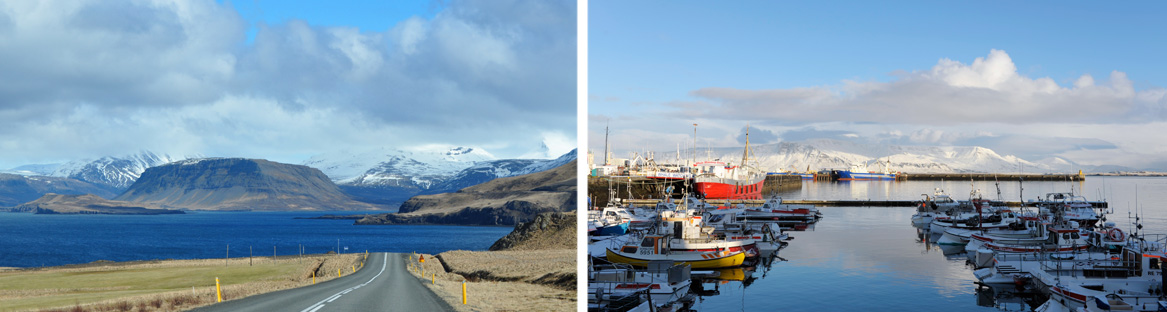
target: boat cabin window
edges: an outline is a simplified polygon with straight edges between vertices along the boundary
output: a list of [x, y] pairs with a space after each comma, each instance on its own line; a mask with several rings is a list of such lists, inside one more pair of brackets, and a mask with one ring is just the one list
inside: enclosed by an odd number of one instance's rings
[[1062, 239], [1067, 240], [1071, 239], [1070, 238], [1070, 234], [1068, 233], [1062, 233]]
[[1071, 234], [1070, 232], [1070, 237], [1073, 239], [1080, 239], [1081, 236], [1076, 232], [1072, 232]]
[[641, 247], [654, 247], [655, 243], [655, 241], [653, 237], [645, 237], [642, 242]]
[[1160, 264], [1160, 259], [1156, 257], [1149, 259], [1149, 269], [1152, 269], [1157, 270], [1161, 269]]

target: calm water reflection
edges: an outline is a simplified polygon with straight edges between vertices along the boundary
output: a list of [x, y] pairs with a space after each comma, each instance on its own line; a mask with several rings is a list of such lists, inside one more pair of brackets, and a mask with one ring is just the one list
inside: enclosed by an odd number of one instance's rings
[[[1029, 311], [1032, 306], [1026, 299], [1041, 304], [1040, 300], [1013, 296], [1011, 289], [977, 289], [971, 267], [966, 266], [964, 257], [950, 256], [911, 226], [910, 217], [914, 212], [914, 208], [823, 207], [824, 218], [811, 231], [791, 232], [796, 239], [780, 253], [770, 267], [758, 266], [746, 277], [728, 281], [709, 281], [693, 287], [706, 293], [692, 307], [698, 311], [750, 311], [771, 310], [794, 311], [838, 311], [857, 310], [880, 311], [916, 310], [973, 311]], [[1126, 228], [1128, 212], [1139, 212], [1149, 233], [1167, 233], [1167, 214], [1162, 204], [1167, 198], [1167, 178], [1089, 177], [1084, 183], [1048, 182], [1000, 182], [1000, 190], [1004, 200], [1032, 199], [1049, 192], [1068, 192], [1072, 189], [1092, 200], [1107, 199], [1115, 213], [1109, 219]], [[780, 194], [786, 199], [828, 199], [915, 200], [939, 186], [957, 199], [966, 199], [970, 189], [979, 188], [986, 198], [996, 199], [998, 187], [992, 182], [960, 182], [956, 181], [900, 182], [855, 181], [838, 183], [805, 183], [801, 190]]]

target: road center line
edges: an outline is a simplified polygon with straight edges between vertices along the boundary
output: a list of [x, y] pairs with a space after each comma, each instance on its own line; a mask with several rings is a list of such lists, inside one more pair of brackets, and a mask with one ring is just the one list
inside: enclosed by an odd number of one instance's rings
[[367, 285], [380, 276], [384, 271], [387, 265], [388, 256], [385, 256], [381, 270], [373, 277], [369, 280], [364, 283], [358, 285], [344, 290], [333, 295], [313, 305], [308, 307], [300, 312], [315, 312], [323, 307], [326, 302], [331, 302], [352, 291]]

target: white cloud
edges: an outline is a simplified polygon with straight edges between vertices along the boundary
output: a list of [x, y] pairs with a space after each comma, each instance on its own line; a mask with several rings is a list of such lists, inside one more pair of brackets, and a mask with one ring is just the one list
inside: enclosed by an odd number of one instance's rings
[[1062, 87], [1049, 78], [1029, 78], [1019, 74], [1013, 61], [1005, 51], [992, 50], [987, 57], [978, 58], [968, 65], [944, 58], [929, 70], [911, 72], [892, 82], [866, 82], [844, 81], [840, 86], [758, 90], [727, 88], [704, 88], [693, 91], [690, 95], [710, 101], [702, 106], [678, 107], [670, 112], [672, 116], [711, 116], [724, 119], [760, 119], [807, 123], [813, 122], [836, 121], [939, 125], [986, 122], [1021, 123], [1071, 122], [1088, 123], [1108, 123], [1145, 122], [1164, 119], [1163, 114], [1147, 115], [1142, 111], [1151, 110], [1160, 113], [1167, 100], [1162, 87], [1136, 91], [1124, 72], [1113, 71], [1105, 84], [1096, 84], [1092, 76], [1081, 76], [1072, 87]]
[[276, 25], [260, 24], [252, 44], [243, 41], [247, 25], [229, 5], [210, 1], [52, 1], [0, 2], [0, 125], [0, 146], [5, 149], [0, 168], [68, 154], [120, 154], [125, 150], [174, 149], [211, 155], [259, 157], [321, 152], [351, 144], [405, 146], [436, 143], [488, 147], [500, 157], [516, 157], [542, 142], [574, 142], [575, 106], [575, 6], [568, 1], [450, 2], [432, 18], [412, 17], [383, 32], [341, 27], [318, 27], [296, 19]]

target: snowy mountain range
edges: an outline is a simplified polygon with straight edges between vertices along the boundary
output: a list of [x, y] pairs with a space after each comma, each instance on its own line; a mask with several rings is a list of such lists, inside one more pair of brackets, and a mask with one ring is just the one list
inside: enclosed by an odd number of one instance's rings
[[361, 151], [337, 151], [314, 156], [301, 164], [319, 169], [332, 179], [337, 185], [373, 185], [422, 188], [427, 189], [464, 169], [479, 163], [497, 159], [491, 154], [482, 149], [463, 147], [425, 147], [409, 150], [384, 148]]
[[[856, 164], [867, 164], [868, 170], [879, 171], [890, 162], [889, 171], [917, 173], [974, 172], [997, 173], [1052, 173], [1056, 172], [1067, 173], [1080, 171], [1097, 172], [1103, 168], [1077, 164], [1062, 158], [1054, 157], [1033, 161], [1027, 160], [1011, 155], [1001, 155], [990, 149], [977, 146], [908, 146], [868, 144], [826, 139], [818, 139], [799, 142], [786, 142], [751, 146], [752, 155], [750, 162], [759, 169], [770, 172], [781, 171], [815, 171], [823, 169], [847, 169]], [[742, 161], [742, 147], [722, 148], [700, 149], [696, 152], [697, 160], [721, 160], [736, 164]], [[676, 152], [656, 153], [656, 162], [671, 162], [676, 160]], [[694, 156], [693, 150], [682, 151], [680, 161], [685, 162]], [[1114, 170], [1109, 166], [1104, 170]]]
[[114, 156], [107, 156], [95, 159], [80, 159], [61, 164], [46, 164], [26, 165], [10, 169], [6, 172], [27, 176], [45, 176], [75, 179], [104, 187], [115, 193], [119, 193], [130, 187], [147, 168], [179, 160], [202, 157], [199, 155], [176, 157], [166, 154], [158, 154], [148, 151], [141, 151], [133, 154]]
[[431, 146], [406, 150], [385, 148], [360, 151], [339, 151], [313, 156], [302, 164], [322, 171], [348, 194], [364, 201], [376, 203], [400, 203], [416, 195], [449, 192], [495, 179], [537, 172], [557, 167], [576, 158], [574, 150], [556, 159], [498, 159], [490, 153], [480, 148]]

